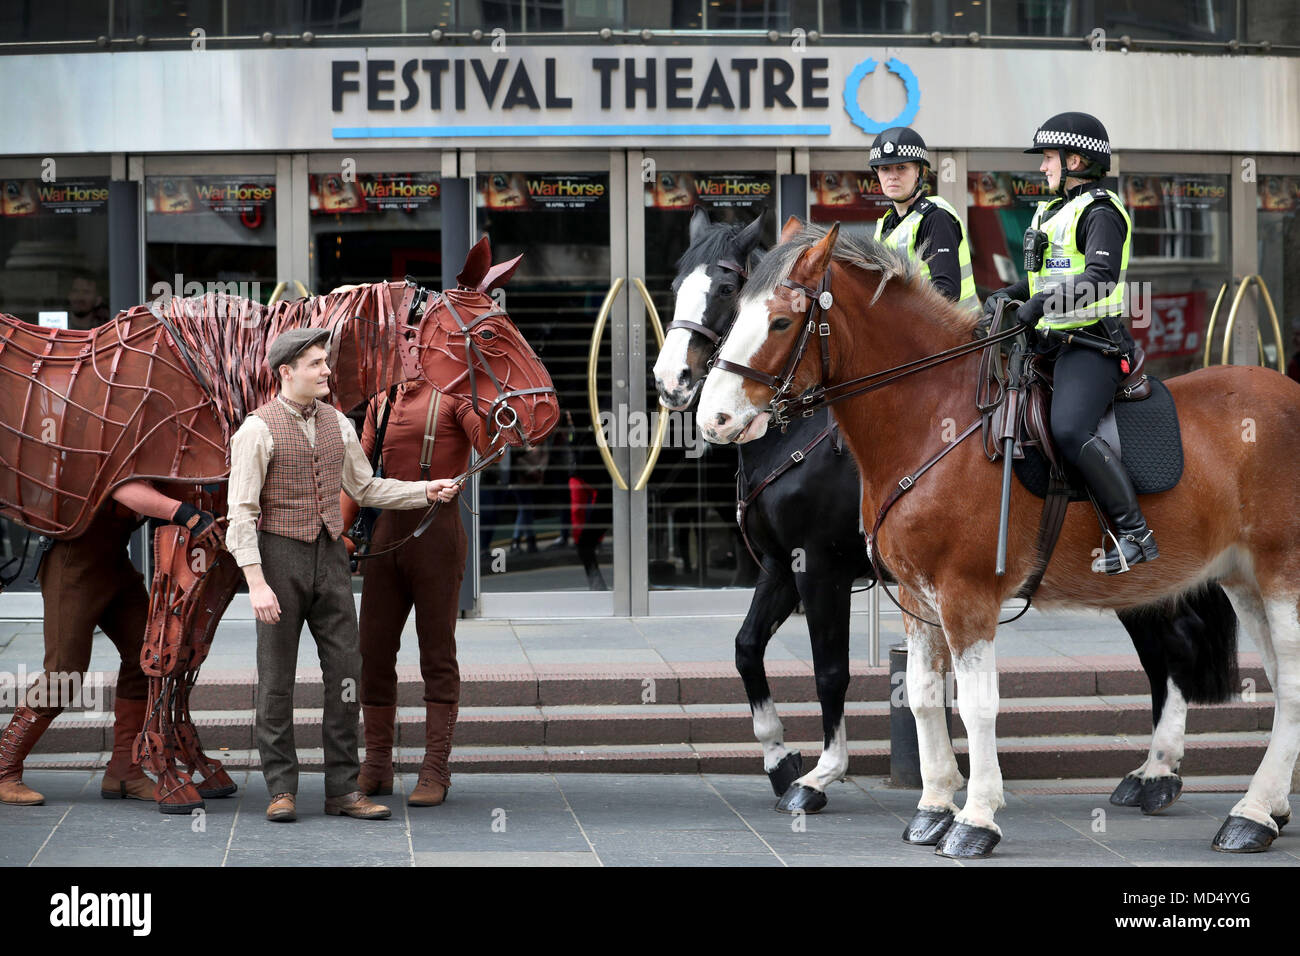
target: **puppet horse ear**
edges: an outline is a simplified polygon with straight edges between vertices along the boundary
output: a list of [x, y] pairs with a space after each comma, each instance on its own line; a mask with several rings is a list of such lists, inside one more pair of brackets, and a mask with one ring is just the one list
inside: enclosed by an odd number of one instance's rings
[[508, 281], [515, 271], [523, 258], [522, 254], [508, 261], [492, 266], [483, 278], [476, 286], [478, 292], [489, 293], [494, 289], [503, 285]]
[[487, 273], [491, 265], [491, 251], [488, 237], [484, 236], [470, 250], [460, 273], [457, 277], [458, 287], [470, 289], [477, 287]]

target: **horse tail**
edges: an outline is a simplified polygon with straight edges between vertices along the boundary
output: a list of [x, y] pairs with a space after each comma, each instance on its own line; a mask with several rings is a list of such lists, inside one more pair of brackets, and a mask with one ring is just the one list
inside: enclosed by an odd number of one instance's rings
[[1229, 701], [1240, 688], [1237, 655], [1237, 618], [1227, 595], [1217, 583], [1211, 582], [1173, 601], [1120, 612], [1118, 616], [1129, 633], [1151, 685], [1154, 723], [1159, 721], [1166, 694], [1166, 682], [1170, 677], [1188, 703], [1215, 704]]

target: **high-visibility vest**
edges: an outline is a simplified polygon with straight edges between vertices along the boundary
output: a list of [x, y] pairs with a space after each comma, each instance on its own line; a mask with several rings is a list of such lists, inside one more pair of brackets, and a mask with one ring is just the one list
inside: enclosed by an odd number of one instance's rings
[[929, 280], [931, 272], [927, 262], [919, 259], [917, 252], [917, 237], [923, 218], [939, 209], [954, 217], [960, 226], [961, 236], [958, 251], [961, 282], [958, 303], [961, 307], [976, 312], [982, 311], [976, 291], [965, 224], [950, 203], [938, 196], [929, 196], [918, 200], [888, 235], [884, 236], [884, 216], [876, 222], [875, 240], [894, 247], [905, 256], [919, 262], [921, 274]]
[[1094, 188], [1083, 192], [1062, 204], [1059, 199], [1038, 204], [1030, 228], [1042, 230], [1050, 239], [1040, 269], [1027, 275], [1031, 295], [1065, 285], [1085, 271], [1085, 252], [1077, 246], [1077, 228], [1081, 215], [1095, 201], [1108, 201], [1117, 209], [1125, 222], [1126, 230], [1117, 283], [1111, 288], [1063, 290], [1062, 302], [1054, 314], [1045, 314], [1036, 325], [1041, 329], [1075, 329], [1092, 324], [1104, 317], [1126, 315], [1126, 278], [1132, 242], [1131, 220], [1118, 196], [1108, 189]]

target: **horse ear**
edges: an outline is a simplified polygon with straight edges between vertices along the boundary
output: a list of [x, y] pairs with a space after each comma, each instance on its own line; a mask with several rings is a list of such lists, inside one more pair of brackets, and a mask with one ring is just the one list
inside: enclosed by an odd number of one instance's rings
[[692, 245], [696, 242], [711, 223], [708, 213], [703, 205], [696, 205], [693, 211], [689, 226], [689, 241]]
[[735, 242], [741, 262], [747, 257], [757, 245], [761, 237], [766, 212], [764, 208], [750, 225], [745, 227], [737, 236]]
[[467, 288], [475, 288], [484, 277], [491, 265], [491, 252], [488, 237], [484, 236], [470, 250], [460, 273], [457, 277], [457, 282], [460, 287]]
[[832, 260], [834, 246], [838, 236], [840, 225], [837, 221], [830, 227], [825, 235], [801, 255], [798, 265], [800, 270], [805, 276], [819, 279], [829, 267]]
[[779, 238], [781, 242], [787, 241], [794, 237], [803, 228], [803, 224], [797, 217], [792, 215], [787, 220], [783, 227]]
[[488, 293], [492, 290], [504, 284], [513, 274], [524, 256], [521, 254], [508, 261], [491, 267], [487, 272], [485, 277], [479, 282], [476, 288], [479, 292]]

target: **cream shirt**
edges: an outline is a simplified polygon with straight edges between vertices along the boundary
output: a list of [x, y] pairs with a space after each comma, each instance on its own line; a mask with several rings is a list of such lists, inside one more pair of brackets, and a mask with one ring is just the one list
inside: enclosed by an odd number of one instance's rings
[[[256, 525], [261, 513], [260, 498], [274, 444], [269, 428], [260, 417], [250, 414], [233, 436], [231, 450], [231, 470], [228, 492], [228, 527], [226, 545], [240, 567], [261, 564]], [[361, 506], [398, 510], [407, 510], [427, 506], [426, 483], [375, 477], [369, 461], [363, 452], [351, 421], [341, 412], [323, 402], [315, 414], [336, 414], [344, 449], [341, 477], [342, 488]], [[277, 396], [301, 428], [311, 446], [315, 446], [316, 431], [315, 416], [307, 420], [287, 402]]]

